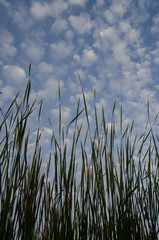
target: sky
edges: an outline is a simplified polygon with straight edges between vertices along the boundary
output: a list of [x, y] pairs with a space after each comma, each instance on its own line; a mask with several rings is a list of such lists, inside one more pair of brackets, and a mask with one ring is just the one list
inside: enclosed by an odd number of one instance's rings
[[[114, 101], [116, 99], [116, 108], [117, 122], [119, 119], [120, 104], [122, 103], [123, 109], [123, 122], [125, 126], [134, 119], [135, 123], [134, 127], [136, 132], [144, 130], [145, 125], [147, 118], [147, 101], [150, 100], [150, 108], [151, 122], [159, 110], [159, 83], [158, 79], [159, 73], [159, 0], [153, 0], [59, 0], [38, 1], [31, 0], [0, 0], [0, 90], [2, 93], [0, 96], [0, 107], [6, 110], [20, 88], [26, 86], [29, 69], [29, 64], [31, 64], [31, 97], [32, 102], [37, 96], [37, 103], [43, 98], [43, 105], [41, 117], [41, 127], [45, 127], [43, 134], [42, 145], [45, 153], [47, 152], [52, 131], [47, 118], [50, 117], [55, 133], [58, 128], [58, 111], [59, 107], [58, 96], [58, 82], [60, 83], [61, 91], [62, 117], [62, 123], [66, 130], [70, 121], [75, 117], [78, 100], [80, 96], [82, 101], [81, 88], [77, 73], [79, 72], [87, 102], [90, 124], [93, 130], [94, 124], [94, 89], [96, 89], [96, 103], [99, 120], [101, 119], [101, 110], [103, 106], [107, 123], [111, 122], [111, 114]], [[34, 113], [30, 124], [33, 128], [30, 137], [33, 141], [37, 128], [37, 119]], [[158, 125], [156, 121], [156, 130]], [[47, 154], [44, 154], [47, 160]]]

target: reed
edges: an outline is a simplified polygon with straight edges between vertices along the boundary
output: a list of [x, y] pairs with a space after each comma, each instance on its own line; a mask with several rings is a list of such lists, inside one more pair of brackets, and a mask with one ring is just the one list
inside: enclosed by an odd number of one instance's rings
[[[159, 235], [159, 157], [158, 149], [159, 145], [159, 138], [157, 133], [152, 129], [157, 119], [157, 115], [149, 130], [147, 123], [147, 127], [142, 135], [138, 137], [133, 131], [134, 121], [123, 129], [122, 114], [122, 104], [120, 111], [120, 133], [117, 137], [115, 115], [116, 99], [112, 110], [112, 122], [108, 125], [106, 122], [104, 109], [102, 109], [102, 121], [99, 123], [96, 106], [94, 106], [95, 128], [94, 134], [92, 132], [88, 112], [87, 104], [84, 91], [81, 85], [84, 108], [80, 110], [80, 99], [78, 102], [75, 116], [69, 124], [66, 130], [62, 128], [61, 120], [60, 85], [58, 85], [59, 101], [59, 118], [58, 135], [56, 138], [54, 129], [52, 129], [53, 134], [50, 141], [53, 154], [50, 153], [47, 165], [47, 169], [45, 173], [41, 172], [42, 160], [42, 149], [40, 143], [42, 133], [38, 128], [34, 148], [34, 152], [32, 156], [28, 156], [28, 145], [30, 133], [27, 127], [27, 123], [36, 106], [37, 109], [36, 100], [30, 105], [29, 99], [31, 84], [30, 78], [29, 78], [24, 95], [21, 101], [18, 103], [18, 93], [5, 113], [0, 109], [1, 113], [0, 134], [1, 138], [0, 147], [0, 239], [101, 239], [119, 239], [123, 240], [132, 239], [158, 239]], [[82, 124], [79, 125], [78, 120], [81, 114], [85, 114], [87, 125], [84, 138], [82, 134]], [[68, 149], [66, 138], [70, 126], [74, 128], [72, 139], [71, 148]], [[77, 151], [80, 148], [81, 169], [76, 165]], [[54, 175], [49, 183], [49, 170], [53, 169]], [[148, 121], [150, 120], [149, 111], [149, 100], [147, 106]], [[40, 119], [42, 102], [39, 107], [38, 119]], [[80, 179], [77, 179], [77, 170], [80, 171]], [[89, 144], [89, 154], [86, 150]], [[51, 121], [49, 120], [51, 129], [52, 128]], [[29, 65], [29, 76], [31, 67]], [[91, 155], [90, 160], [87, 155]]]

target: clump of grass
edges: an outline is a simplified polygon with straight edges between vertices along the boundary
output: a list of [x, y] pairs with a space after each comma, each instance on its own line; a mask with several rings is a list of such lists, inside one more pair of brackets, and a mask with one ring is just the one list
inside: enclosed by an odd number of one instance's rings
[[[5, 114], [1, 111], [1, 119], [0, 130], [1, 134], [0, 151], [0, 239], [119, 239], [157, 239], [159, 232], [159, 203], [158, 199], [159, 187], [159, 159], [158, 146], [159, 139], [157, 134], [153, 132], [153, 126], [140, 137], [134, 136], [133, 127], [134, 121], [123, 130], [122, 115], [122, 105], [120, 112], [120, 125], [121, 137], [120, 142], [117, 146], [116, 125], [114, 116], [116, 101], [114, 103], [112, 113], [112, 122], [109, 128], [105, 120], [105, 116], [104, 109], [102, 109], [102, 122], [99, 126], [96, 106], [94, 108], [96, 126], [94, 134], [91, 131], [86, 100], [83, 88], [82, 89], [84, 108], [80, 111], [80, 101], [78, 102], [75, 116], [68, 126], [74, 125], [71, 149], [68, 149], [66, 138], [68, 129], [64, 130], [61, 126], [60, 84], [58, 87], [59, 97], [59, 123], [58, 130], [59, 136], [56, 137], [53, 130], [51, 141], [51, 148], [54, 153], [49, 156], [46, 173], [42, 173], [41, 169], [42, 163], [40, 140], [42, 134], [38, 128], [34, 150], [30, 165], [28, 154], [29, 129], [27, 131], [27, 122], [35, 108], [36, 100], [31, 105], [29, 102], [31, 83], [29, 78], [23, 98], [18, 104], [16, 96]], [[77, 180], [76, 150], [80, 146], [82, 165], [80, 171], [80, 177], [79, 184]], [[85, 112], [87, 124], [87, 129], [84, 138], [81, 136], [82, 126], [78, 124], [78, 118]], [[51, 184], [48, 179], [50, 169], [54, 170], [53, 182]], [[91, 159], [88, 159], [88, 154], [85, 147], [89, 144]], [[38, 119], [40, 118], [41, 110], [42, 105], [40, 103]], [[102, 135], [100, 134], [99, 127], [100, 125], [102, 130]], [[148, 102], [148, 120], [149, 118], [149, 100]]]

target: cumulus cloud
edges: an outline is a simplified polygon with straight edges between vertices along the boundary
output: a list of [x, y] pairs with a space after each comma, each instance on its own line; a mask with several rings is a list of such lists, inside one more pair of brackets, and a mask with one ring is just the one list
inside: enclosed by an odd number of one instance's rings
[[[48, 135], [49, 137], [52, 136], [53, 132], [51, 128], [45, 127], [42, 129], [41, 130], [42, 134], [42, 138], [48, 138]], [[36, 134], [37, 134], [37, 133], [36, 132]]]
[[58, 16], [64, 11], [68, 8], [68, 4], [65, 1], [61, 0], [56, 0], [51, 3], [47, 3], [38, 1], [33, 2], [32, 6], [31, 7], [30, 11], [33, 17], [37, 19], [44, 19], [45, 17], [54, 16], [54, 17]]
[[123, 17], [123, 16], [127, 9], [129, 5], [129, 2], [124, 0], [120, 1], [121, 2], [117, 1], [113, 1], [112, 5], [110, 7], [111, 11], [116, 15], [119, 17]]
[[106, 10], [104, 14], [106, 19], [108, 22], [108, 23], [112, 24], [115, 23], [116, 19], [116, 17], [114, 13], [110, 10]]
[[54, 99], [55, 99], [55, 98], [57, 95], [57, 91], [58, 81], [54, 78], [49, 78], [46, 83], [44, 89], [45, 90], [40, 90], [38, 93], [38, 95], [42, 98], [50, 98], [50, 97]]
[[2, 87], [1, 88], [2, 96], [1, 94], [1, 99], [0, 100], [2, 100], [1, 107], [5, 102], [3, 101], [11, 100], [16, 96], [14, 95], [18, 92], [14, 91], [16, 90], [15, 87], [8, 84], [6, 86]]
[[31, 41], [27, 41], [23, 43], [22, 42], [21, 47], [22, 49], [30, 60], [33, 61], [37, 61], [41, 60], [42, 56], [43, 58], [44, 52], [44, 45], [41, 44], [36, 42]]
[[17, 4], [12, 1], [10, 1], [10, 3], [8, 7], [7, 8], [9, 16], [11, 17], [14, 23], [23, 30], [25, 29], [25, 30], [32, 26], [33, 22], [32, 17], [31, 19], [30, 13], [28, 8], [24, 2], [25, 1], [19, 1], [18, 4]]
[[38, 67], [38, 71], [41, 73], [48, 74], [52, 73], [54, 69], [52, 64], [49, 64], [45, 62], [40, 62], [42, 63], [39, 63]]
[[159, 57], [155, 57], [153, 60], [156, 65], [159, 65]]
[[[62, 106], [61, 112], [62, 114], [62, 124], [67, 124], [70, 119], [71, 115], [71, 109], [70, 108], [66, 106]], [[51, 110], [51, 115], [52, 115], [54, 119], [58, 120], [59, 114], [59, 108], [55, 108]]]
[[20, 1], [17, 3], [13, 1], [0, 0], [0, 4], [1, 3], [6, 7], [7, 13], [12, 19], [13, 22], [16, 23], [17, 26], [24, 30], [25, 28], [25, 30], [32, 26], [33, 22], [28, 8], [24, 2], [25, 1]]
[[62, 106], [62, 119], [64, 122], [69, 120], [71, 115], [71, 109], [68, 107], [64, 106], [63, 108]]
[[0, 54], [1, 58], [3, 58], [12, 57], [16, 55], [17, 50], [15, 46], [14, 45], [14, 38], [12, 34], [6, 30], [2, 30], [0, 33], [1, 34], [0, 43]]
[[128, 37], [128, 41], [129, 39], [130, 43], [134, 44], [132, 43], [139, 43], [140, 41], [140, 31], [136, 29], [131, 29], [129, 32]]
[[77, 31], [77, 33], [82, 34], [84, 34], [89, 33], [92, 27], [92, 23], [89, 15], [85, 13], [84, 13], [79, 16], [71, 15], [69, 18], [69, 20], [73, 29]]
[[89, 77], [91, 83], [92, 89], [96, 89], [96, 92], [102, 93], [101, 92], [103, 89], [105, 85], [105, 81], [103, 81], [103, 79], [98, 78], [92, 75], [87, 76]]
[[[51, 99], [55, 100], [57, 96], [58, 92], [58, 81], [55, 77], [51, 76], [53, 77], [49, 77], [49, 78], [45, 83], [45, 85], [41, 87], [41, 89], [33, 94], [32, 98], [35, 99], [36, 96], [40, 97], [40, 98], [45, 100], [46, 101], [50, 101], [50, 99]], [[60, 86], [61, 90], [63, 89], [64, 85], [63, 81], [60, 81]]]
[[129, 61], [129, 58], [126, 53], [126, 43], [123, 41], [121, 41], [117, 43], [113, 46], [113, 51], [116, 62], [117, 61], [121, 63], [126, 63], [124, 62]]
[[[77, 72], [79, 74], [81, 79], [83, 80], [81, 81], [85, 81], [86, 80], [86, 76], [85, 72], [81, 69], [77, 69], [79, 70], [74, 71], [74, 74], [77, 78]], [[73, 89], [72, 88], [72, 90], [73, 90]], [[75, 91], [76, 91], [76, 90], [75, 89]]]
[[139, 71], [138, 69], [137, 74], [138, 78], [146, 83], [146, 82], [150, 82], [151, 80], [151, 72], [150, 68], [141, 68], [143, 67], [139, 68]]
[[54, 56], [58, 59], [64, 59], [69, 56], [72, 52], [73, 48], [73, 45], [67, 43], [67, 42], [60, 40], [62, 41], [57, 42], [59, 43], [54, 43], [50, 45], [50, 47]]
[[81, 57], [80, 59], [80, 55], [76, 54], [73, 56], [73, 60], [74, 59], [76, 63], [80, 63]]
[[91, 49], [84, 49], [83, 52], [82, 61], [82, 65], [88, 67], [92, 65], [92, 64], [98, 60], [98, 56], [96, 54], [93, 49], [89, 48]]
[[49, 4], [45, 3], [38, 2], [34, 2], [32, 5], [31, 10], [30, 10], [32, 15], [36, 18], [38, 19], [43, 18], [48, 15], [51, 15], [51, 10], [49, 6]]
[[20, 67], [15, 65], [7, 65], [3, 66], [3, 72], [4, 76], [8, 79], [6, 80], [14, 84], [15, 83], [17, 84], [23, 82], [26, 77], [25, 71]]
[[126, 33], [130, 32], [131, 28], [131, 24], [130, 24], [129, 20], [123, 20], [119, 23], [120, 31]]
[[158, 33], [159, 31], [159, 13], [157, 14], [153, 17], [153, 25], [151, 29], [152, 33]]
[[70, 30], [69, 29], [66, 33], [67, 40], [68, 39], [72, 39], [74, 35], [74, 33]]
[[58, 33], [59, 33], [67, 29], [67, 21], [65, 19], [59, 18], [61, 19], [58, 19], [54, 22], [52, 26], [52, 30], [55, 34]]
[[119, 34], [117, 28], [114, 26], [110, 27], [106, 27], [105, 29], [101, 30], [99, 34], [102, 40], [103, 41], [107, 41], [109, 40], [111, 42], [118, 42], [119, 38]]
[[98, 0], [96, 1], [97, 5], [98, 6], [103, 6], [105, 2], [104, 0]]
[[154, 91], [153, 91], [149, 89], [145, 89], [147, 88], [143, 89], [142, 89], [140, 93], [140, 102], [145, 102], [145, 104], [148, 98], [151, 99], [149, 100], [153, 99], [154, 95], [155, 95]]
[[8, 1], [4, 0], [0, 0], [0, 3], [6, 7], [8, 7], [6, 8], [10, 7], [10, 3]]
[[84, 6], [86, 4], [87, 0], [69, 0], [69, 4], [74, 5]]

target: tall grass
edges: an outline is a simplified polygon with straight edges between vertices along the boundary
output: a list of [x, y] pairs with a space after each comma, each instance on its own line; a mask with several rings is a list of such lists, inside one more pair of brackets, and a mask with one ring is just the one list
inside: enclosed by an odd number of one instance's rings
[[[78, 103], [75, 116], [68, 126], [66, 132], [62, 127], [61, 120], [60, 89], [60, 85], [58, 86], [59, 98], [59, 121], [58, 132], [59, 136], [55, 137], [54, 128], [51, 140], [51, 148], [54, 154], [50, 154], [47, 165], [47, 169], [45, 173], [41, 172], [42, 160], [40, 141], [42, 133], [38, 128], [34, 150], [30, 163], [28, 153], [28, 145], [30, 132], [27, 129], [27, 123], [35, 107], [36, 101], [30, 104], [29, 99], [31, 83], [29, 78], [23, 98], [19, 104], [16, 96], [5, 114], [1, 111], [0, 135], [1, 139], [0, 146], [0, 239], [104, 239], [158, 239], [159, 235], [159, 157], [158, 149], [159, 143], [158, 134], [153, 132], [153, 127], [145, 131], [141, 137], [134, 134], [133, 129], [134, 121], [123, 130], [122, 111], [122, 105], [120, 111], [120, 141], [117, 141], [115, 116], [114, 116], [116, 101], [114, 103], [112, 111], [112, 122], [109, 126], [106, 122], [104, 109], [102, 109], [102, 120], [99, 125], [96, 104], [94, 108], [95, 120], [96, 125], [94, 133], [91, 132], [91, 125], [89, 121], [87, 105], [84, 90], [82, 89], [84, 108], [80, 111], [80, 100]], [[84, 114], [87, 122], [87, 128], [84, 138], [82, 134], [82, 124], [79, 125], [78, 120], [81, 114]], [[71, 149], [69, 149], [66, 141], [67, 135], [70, 125], [75, 127], [72, 137]], [[82, 164], [80, 170], [76, 162], [77, 150], [80, 146]], [[48, 179], [50, 168], [54, 172], [52, 184]], [[39, 107], [39, 119], [40, 117], [42, 104]], [[80, 172], [80, 179], [77, 179], [77, 171]], [[89, 153], [85, 150], [89, 142]], [[149, 100], [147, 112], [149, 120]], [[102, 134], [98, 127], [102, 128]], [[91, 159], [87, 156], [91, 153]]]

